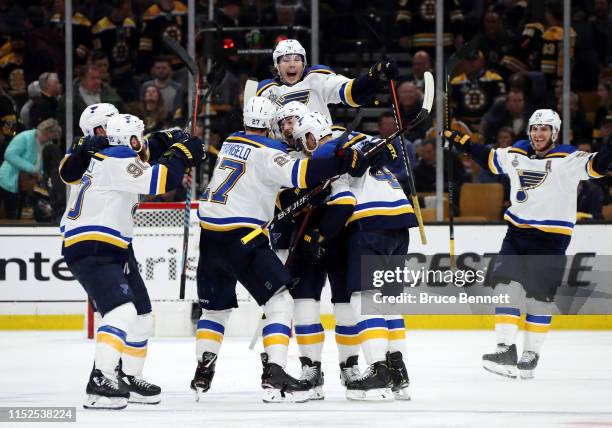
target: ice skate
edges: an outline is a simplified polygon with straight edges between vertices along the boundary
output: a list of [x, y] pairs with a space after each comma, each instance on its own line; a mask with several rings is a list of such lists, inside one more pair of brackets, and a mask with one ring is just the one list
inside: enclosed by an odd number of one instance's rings
[[261, 357], [263, 368], [262, 379], [263, 397], [263, 401], [268, 403], [283, 402], [305, 402], [309, 400], [311, 386], [310, 383], [304, 380], [299, 380], [294, 378], [285, 372], [283, 368], [277, 364], [268, 362], [268, 355], [262, 352]]
[[391, 388], [393, 383], [391, 377], [390, 371], [385, 361], [378, 361], [368, 367], [365, 373], [357, 379], [350, 381], [347, 385], [346, 397], [351, 400], [362, 401], [394, 401], [394, 395]]
[[198, 363], [194, 377], [190, 385], [191, 388], [194, 392], [196, 401], [199, 401], [200, 395], [206, 392], [210, 389], [211, 383], [215, 373], [215, 367], [217, 355], [211, 352], [203, 352], [202, 361]]
[[387, 362], [390, 372], [393, 384], [392, 389], [395, 399], [406, 400], [410, 400], [409, 387], [409, 378], [405, 364], [401, 352], [397, 351], [392, 353], [387, 353]]
[[539, 358], [539, 354], [532, 351], [524, 351], [517, 365], [517, 368], [519, 372], [521, 379], [534, 379], [534, 371], [537, 366]]
[[119, 410], [127, 406], [129, 395], [128, 389], [118, 383], [117, 379], [106, 375], [98, 369], [94, 368], [91, 373], [89, 381], [86, 388], [87, 397], [83, 405], [84, 409], [96, 409]]
[[120, 369], [118, 373], [118, 382], [129, 391], [129, 396], [128, 403], [151, 404], [158, 404], [161, 400], [161, 388], [158, 386], [148, 382], [140, 376], [127, 375]]
[[347, 358], [346, 363], [340, 363], [340, 381], [342, 386], [346, 386], [349, 382], [358, 378], [362, 375], [361, 374], [358, 363], [358, 356], [354, 355]]
[[511, 378], [517, 378], [517, 352], [515, 344], [507, 345], [499, 343], [495, 352], [490, 354], [485, 354], [482, 356], [484, 369], [492, 373]]
[[321, 363], [318, 361], [312, 362], [310, 358], [304, 357], [299, 357], [302, 367], [302, 372], [300, 376], [300, 380], [306, 380], [311, 386], [310, 395], [309, 400], [320, 400], [324, 399], [324, 395], [322, 387], [324, 383], [324, 375], [321, 369]]

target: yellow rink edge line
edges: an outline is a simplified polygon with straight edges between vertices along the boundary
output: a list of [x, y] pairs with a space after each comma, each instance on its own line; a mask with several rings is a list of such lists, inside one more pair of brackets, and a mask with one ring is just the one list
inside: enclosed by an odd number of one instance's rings
[[[407, 330], [489, 330], [494, 328], [494, 315], [404, 315]], [[84, 314], [66, 314], [64, 315], [0, 315], [0, 330], [83, 330]], [[612, 315], [557, 315], [552, 317], [552, 330], [612, 330]], [[326, 330], [335, 328], [335, 321], [332, 314], [321, 314], [321, 321]], [[521, 328], [524, 323], [524, 314], [520, 322]]]

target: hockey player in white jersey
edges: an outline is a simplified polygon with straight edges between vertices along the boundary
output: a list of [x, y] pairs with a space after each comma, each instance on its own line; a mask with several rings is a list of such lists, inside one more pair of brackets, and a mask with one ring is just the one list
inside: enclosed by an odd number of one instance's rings
[[235, 287], [238, 280], [263, 308], [266, 318], [262, 333], [265, 351], [262, 355], [263, 371], [262, 375], [263, 401], [268, 402], [294, 401], [299, 402], [308, 400], [309, 383], [294, 378], [285, 372], [291, 320], [293, 315], [293, 301], [287, 289], [294, 284], [294, 280], [270, 247], [269, 238], [263, 234], [246, 244], [242, 244], [240, 239], [272, 218], [277, 194], [282, 187], [306, 187], [315, 185], [330, 177], [347, 172], [354, 175], [363, 174], [367, 168], [367, 158], [352, 149], [343, 156], [317, 160], [291, 158], [287, 153], [287, 148], [283, 143], [267, 138], [276, 108], [267, 98], [255, 96], [248, 101], [244, 110], [245, 131], [231, 134], [222, 145], [209, 187], [203, 192], [198, 211], [201, 226], [200, 253], [197, 274], [198, 297], [202, 308], [202, 315], [197, 325], [196, 340], [196, 354], [198, 365], [191, 386], [198, 396], [209, 389], [214, 375], [215, 364], [223, 338], [225, 326], [233, 308], [237, 306]]
[[[397, 152], [389, 145], [370, 160], [370, 168], [367, 174], [357, 178], [344, 175], [332, 183], [331, 194], [317, 220], [311, 221], [297, 248], [296, 275], [305, 277], [293, 291], [296, 302], [295, 331], [306, 373], [315, 374], [319, 371], [323, 334], [319, 319], [320, 312], [319, 301], [324, 278], [311, 273], [321, 264], [330, 281], [335, 315], [337, 319], [336, 336], [340, 359], [341, 379], [347, 387], [347, 398], [358, 400], [376, 400], [409, 399], [408, 389], [409, 381], [402, 355], [405, 351], [405, 337], [403, 317], [363, 316], [359, 310], [362, 289], [359, 279], [361, 255], [377, 254], [394, 255], [407, 253], [408, 239], [407, 228], [416, 225], [412, 209], [395, 178], [384, 166]], [[370, 136], [354, 132], [349, 134], [347, 142], [334, 140], [344, 129], [337, 129], [334, 136], [330, 123], [319, 113], [308, 113], [297, 121], [292, 132], [297, 146], [314, 159], [330, 157], [340, 149], [352, 147], [366, 149], [376, 143]], [[370, 366], [365, 374], [359, 376], [355, 369], [360, 344]], [[312, 381], [323, 381], [312, 377]], [[311, 367], [305, 364], [312, 361]]]
[[[610, 149], [593, 154], [579, 151], [574, 146], [557, 144], [562, 121], [554, 110], [542, 109], [534, 112], [528, 122], [529, 140], [520, 140], [509, 148], [491, 149], [481, 145], [471, 143], [469, 136], [455, 131], [444, 131], [444, 137], [494, 174], [507, 174], [510, 180], [510, 194], [511, 204], [504, 214], [508, 229], [495, 264], [493, 279], [499, 284], [509, 284], [507, 288], [512, 304], [495, 309], [497, 348], [495, 352], [483, 355], [483, 367], [493, 373], [513, 378], [532, 378], [540, 357], [542, 345], [550, 328], [554, 297], [561, 282], [565, 261], [563, 257], [569, 244], [576, 220], [577, 202], [577, 189], [579, 181], [600, 178], [609, 170], [612, 153]], [[523, 302], [526, 308], [525, 335], [522, 355], [519, 360], [515, 341]]]
[[332, 120], [327, 104], [341, 104], [356, 107], [366, 104], [372, 100], [380, 88], [383, 77], [396, 78], [398, 70], [394, 61], [387, 59], [378, 62], [369, 69], [368, 73], [353, 79], [337, 74], [326, 65], [314, 65], [307, 68], [306, 51], [296, 39], [287, 39], [279, 42], [273, 52], [273, 61], [277, 76], [272, 79], [263, 80], [258, 84], [256, 95], [266, 97], [273, 101], [278, 107], [293, 101], [298, 101], [306, 105], [310, 111], [322, 113], [331, 121]]
[[[147, 155], [146, 144], [143, 138], [144, 123], [135, 116], [114, 114], [107, 122], [106, 130], [109, 147], [94, 154], [81, 180], [74, 204], [68, 207], [64, 216], [62, 253], [70, 270], [86, 291], [90, 299], [102, 316], [101, 324], [97, 331], [95, 361], [86, 390], [85, 408], [123, 409], [128, 401], [154, 404], [159, 402], [160, 388], [144, 380], [141, 373], [152, 323], [150, 301], [140, 274], [131, 244], [133, 233], [132, 213], [138, 202], [138, 194], [161, 194], [181, 185], [185, 170], [198, 165], [204, 154], [201, 141], [195, 137], [173, 144], [156, 165], [152, 166], [142, 159]], [[118, 376], [114, 373], [121, 357], [122, 363]]]

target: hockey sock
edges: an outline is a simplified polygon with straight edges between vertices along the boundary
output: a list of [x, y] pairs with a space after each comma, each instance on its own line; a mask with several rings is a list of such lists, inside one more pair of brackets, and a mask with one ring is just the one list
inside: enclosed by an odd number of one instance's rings
[[148, 340], [153, 331], [154, 323], [151, 312], [146, 314], [137, 315], [136, 319], [132, 325], [127, 329], [127, 336], [124, 349], [121, 357], [122, 363], [122, 370], [125, 374], [135, 376], [141, 376], [146, 358], [148, 346]]
[[224, 337], [225, 326], [233, 309], [229, 309], [220, 311], [203, 309], [201, 317], [197, 324], [196, 337], [196, 359], [201, 362], [203, 353], [209, 351], [217, 355]]
[[398, 351], [404, 356], [406, 352], [405, 331], [405, 324], [403, 316], [399, 315], [392, 315], [390, 316], [385, 316], [386, 321], [389, 332], [389, 344], [388, 351], [392, 353]]
[[293, 313], [293, 300], [286, 289], [282, 289], [270, 298], [263, 308], [266, 317], [262, 333], [264, 349], [268, 356], [268, 362], [277, 364], [283, 368], [285, 367], [287, 360], [287, 353], [290, 333], [291, 331], [290, 326]]
[[531, 351], [539, 354], [543, 344], [546, 338], [551, 325], [552, 315], [551, 317], [553, 303], [538, 301], [532, 298], [528, 298], [526, 301], [527, 311], [525, 323], [524, 348], [525, 351]]
[[516, 337], [518, 330], [520, 315], [520, 309], [511, 307], [495, 307], [495, 328], [497, 343], [502, 343], [506, 345], [511, 345], [515, 343]]
[[523, 300], [524, 291], [522, 285], [516, 281], [512, 281], [508, 284], [499, 286], [500, 290], [507, 294], [509, 302], [508, 306], [502, 307], [496, 307], [495, 312], [495, 327], [497, 343], [502, 343], [506, 345], [510, 345], [515, 344], [519, 323], [521, 313], [519, 309]]
[[347, 357], [359, 355], [359, 338], [356, 323], [356, 319], [350, 303], [336, 303], [333, 308], [336, 322], [335, 331], [335, 338], [338, 350], [339, 363], [346, 363]]
[[366, 360], [369, 365], [379, 361], [385, 361], [387, 351], [389, 344], [389, 332], [385, 318], [381, 315], [361, 315], [361, 309], [363, 296], [361, 292], [351, 294], [351, 306], [358, 321], [356, 325], [360, 343]]
[[130, 302], [113, 309], [104, 315], [102, 319], [96, 335], [95, 367], [110, 377], [114, 377], [115, 369], [124, 350], [127, 335], [126, 332], [136, 318], [137, 314], [134, 305]]
[[295, 306], [294, 313], [294, 327], [296, 338], [301, 356], [307, 357], [312, 361], [321, 361], [322, 350], [325, 337], [324, 330], [320, 318], [320, 302], [313, 299], [297, 299], [293, 301]]

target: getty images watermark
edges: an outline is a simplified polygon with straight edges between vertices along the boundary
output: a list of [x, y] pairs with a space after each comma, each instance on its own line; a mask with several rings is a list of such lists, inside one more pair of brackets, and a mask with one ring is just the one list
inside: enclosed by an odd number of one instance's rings
[[362, 256], [360, 273], [362, 298], [362, 313], [390, 315], [407, 314], [493, 314], [496, 306], [507, 306], [520, 307], [524, 299], [520, 293], [540, 296], [555, 303], [555, 314], [612, 314], [612, 256], [583, 253], [566, 256], [502, 256], [495, 254], [484, 254], [468, 253], [458, 254], [451, 268], [448, 254], [425, 255], [415, 253], [404, 256]]

